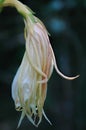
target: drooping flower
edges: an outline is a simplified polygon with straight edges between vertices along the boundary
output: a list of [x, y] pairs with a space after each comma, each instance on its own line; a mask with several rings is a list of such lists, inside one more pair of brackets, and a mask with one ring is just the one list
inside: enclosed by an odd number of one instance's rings
[[[47, 87], [47, 82], [53, 70], [53, 58], [52, 54], [48, 37], [46, 29], [38, 22], [39, 23], [34, 23], [33, 32], [28, 31], [26, 38], [26, 51], [24, 55], [23, 60], [14, 79], [12, 86], [12, 96], [15, 102], [16, 109], [18, 110], [22, 110], [22, 114], [21, 119], [23, 119], [23, 116], [26, 115], [32, 123], [36, 126], [39, 124], [42, 118], [42, 114], [44, 113], [43, 109], [44, 103], [46, 97]], [[26, 25], [28, 25], [27, 23]], [[21, 120], [20, 121], [21, 123]], [[20, 126], [20, 123], [19, 124]]]
[[23, 60], [19, 69], [17, 73], [13, 82], [12, 89], [12, 95], [15, 102], [16, 109], [22, 111], [22, 114], [21, 119], [19, 124], [19, 126], [25, 114], [31, 122], [36, 126], [38, 126], [41, 121], [42, 117], [42, 114], [44, 114], [44, 115], [48, 121], [49, 122], [50, 122], [45, 115], [43, 110], [44, 102], [46, 98], [47, 88], [47, 83], [52, 73], [54, 65], [57, 71], [63, 78], [69, 79], [73, 79], [76, 77], [69, 78], [71, 77], [64, 76], [58, 69], [56, 63], [54, 54], [49, 40], [48, 33], [45, 27], [42, 22], [40, 22], [35, 16], [34, 18], [35, 22], [34, 20], [32, 27], [29, 27], [29, 23], [27, 19], [25, 22], [26, 34], [25, 33], [26, 39], [26, 51], [24, 55]]
[[71, 80], [76, 78], [79, 76], [73, 77], [68, 77], [61, 73], [57, 67], [55, 58], [54, 53], [49, 40], [48, 33], [43, 23], [36, 17], [32, 14], [31, 10], [30, 10], [24, 5], [18, 1], [17, 0], [6, 0], [4, 5], [6, 6], [11, 4], [13, 7], [13, 4], [22, 15], [23, 13], [25, 25], [25, 33], [26, 45], [25, 43], [26, 48], [24, 56], [21, 64], [16, 74], [12, 84], [12, 96], [15, 103], [16, 110], [21, 111], [23, 111], [22, 112], [18, 127], [19, 125], [20, 127], [21, 122], [25, 115], [26, 115], [33, 125], [38, 126], [42, 119], [42, 115], [46, 116], [45, 117], [48, 121], [50, 123], [43, 110], [44, 104], [46, 98], [47, 90], [47, 83], [53, 71], [53, 67], [55, 67], [56, 70], [59, 75], [66, 79], [67, 79]]

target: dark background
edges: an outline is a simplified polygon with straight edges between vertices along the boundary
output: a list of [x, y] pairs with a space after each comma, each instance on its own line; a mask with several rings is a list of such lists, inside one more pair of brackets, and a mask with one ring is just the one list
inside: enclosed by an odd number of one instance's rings
[[[80, 73], [80, 77], [76, 80], [70, 81], [63, 79], [57, 74], [55, 69], [52, 76], [48, 83], [48, 91], [46, 100], [44, 108], [46, 114], [52, 123], [54, 125], [50, 126], [44, 118], [38, 128], [36, 128], [29, 122], [27, 118], [24, 119], [19, 129], [20, 130], [36, 130], [34, 129], [41, 130], [86, 130], [86, 73], [86, 18], [86, 0], [45, 0], [47, 1], [41, 0], [20, 0], [24, 3], [30, 7], [36, 13], [35, 15], [41, 19], [45, 23], [46, 27], [51, 35], [50, 38], [51, 44], [55, 53], [56, 58], [59, 69], [65, 74], [69, 76], [74, 76]], [[11, 96], [11, 87], [12, 81], [17, 70], [21, 62], [25, 49], [25, 42], [23, 34], [24, 26], [23, 20], [21, 16], [17, 13], [16, 9], [7, 7], [3, 9], [3, 10], [0, 14], [0, 130], [16, 130], [18, 122], [20, 117], [20, 113], [16, 112], [15, 108], [14, 103]]]

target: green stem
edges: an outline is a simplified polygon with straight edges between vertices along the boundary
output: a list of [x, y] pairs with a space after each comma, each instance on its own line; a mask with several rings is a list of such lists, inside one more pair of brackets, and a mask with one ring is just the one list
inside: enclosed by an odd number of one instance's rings
[[5, 1], [1, 3], [0, 6], [1, 7], [3, 8], [4, 7], [8, 6], [15, 7], [19, 13], [23, 15], [25, 19], [26, 17], [27, 19], [27, 16], [32, 14], [33, 12], [25, 5], [20, 2], [21, 1], [15, 0], [3, 0]]
[[7, 7], [8, 6], [15, 7], [20, 14], [22, 15], [26, 22], [24, 23], [26, 23], [26, 27], [27, 27], [25, 31], [25, 33], [27, 33], [29, 28], [29, 31], [33, 32], [32, 26], [33, 28], [33, 23], [35, 22], [35, 18], [33, 14], [34, 12], [28, 7], [19, 1], [17, 0], [4, 0], [0, 2], [0, 8]]

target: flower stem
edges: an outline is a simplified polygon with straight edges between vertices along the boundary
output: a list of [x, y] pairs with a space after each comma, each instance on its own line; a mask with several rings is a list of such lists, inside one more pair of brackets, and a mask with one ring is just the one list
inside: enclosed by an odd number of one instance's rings
[[4, 0], [1, 4], [0, 2], [0, 7], [3, 7], [1, 8], [8, 6], [15, 7], [19, 13], [23, 15], [25, 19], [28, 15], [31, 15], [33, 13], [30, 8], [20, 2], [21, 1], [15, 0]]

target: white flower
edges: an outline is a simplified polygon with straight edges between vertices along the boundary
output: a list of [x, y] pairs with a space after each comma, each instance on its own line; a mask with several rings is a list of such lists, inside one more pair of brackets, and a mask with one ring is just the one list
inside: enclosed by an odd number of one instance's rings
[[68, 77], [62, 74], [59, 70], [56, 64], [56, 62], [53, 50], [50, 43], [47, 30], [46, 29], [42, 22], [32, 14], [33, 12], [26, 6], [17, 0], [3, 0], [5, 1], [1, 2], [0, 7], [8, 6], [12, 6], [16, 7], [17, 11], [22, 14], [23, 18], [24, 16], [25, 26], [25, 30], [26, 48], [25, 53], [21, 64], [16, 74], [12, 84], [12, 96], [15, 103], [16, 110], [21, 111], [22, 111], [21, 117], [19, 122], [18, 126], [20, 126], [21, 122], [25, 115], [26, 115], [33, 125], [38, 126], [42, 119], [42, 115], [44, 115], [48, 122], [51, 124], [44, 112], [43, 108], [46, 97], [47, 89], [47, 83], [52, 73], [54, 67], [59, 75], [66, 79], [67, 79], [71, 80], [76, 78], [79, 76], [73, 77]]
[[25, 21], [26, 29], [26, 51], [25, 53], [21, 64], [14, 79], [12, 86], [12, 96], [14, 100], [16, 108], [16, 110], [22, 111], [21, 120], [20, 118], [19, 126], [24, 116], [26, 115], [28, 118], [33, 124], [33, 125], [38, 126], [41, 121], [42, 117], [42, 113], [48, 121], [50, 124], [50, 122], [47, 118], [43, 110], [44, 102], [46, 97], [47, 87], [47, 82], [49, 79], [51, 75], [53, 70], [53, 67], [54, 65], [57, 71], [63, 78], [70, 79], [74, 79], [75, 77], [70, 78], [66, 76], [63, 75], [58, 69], [56, 65], [55, 57], [48, 37], [48, 34], [44, 26], [38, 19], [34, 17], [36, 21], [30, 29], [28, 21]]
[[31, 31], [27, 34], [26, 41], [26, 51], [25, 53], [21, 64], [14, 79], [12, 86], [12, 96], [15, 103], [16, 110], [22, 111], [22, 115], [19, 124], [19, 126], [25, 114], [31, 122], [36, 126], [40, 123], [42, 118], [42, 114], [44, 114], [45, 118], [49, 121], [45, 115], [44, 111], [43, 110], [44, 102], [46, 97], [47, 87], [47, 82], [52, 72], [53, 68], [53, 58], [49, 41], [47, 33], [45, 29], [40, 23], [35, 23], [33, 29], [33, 35]]

